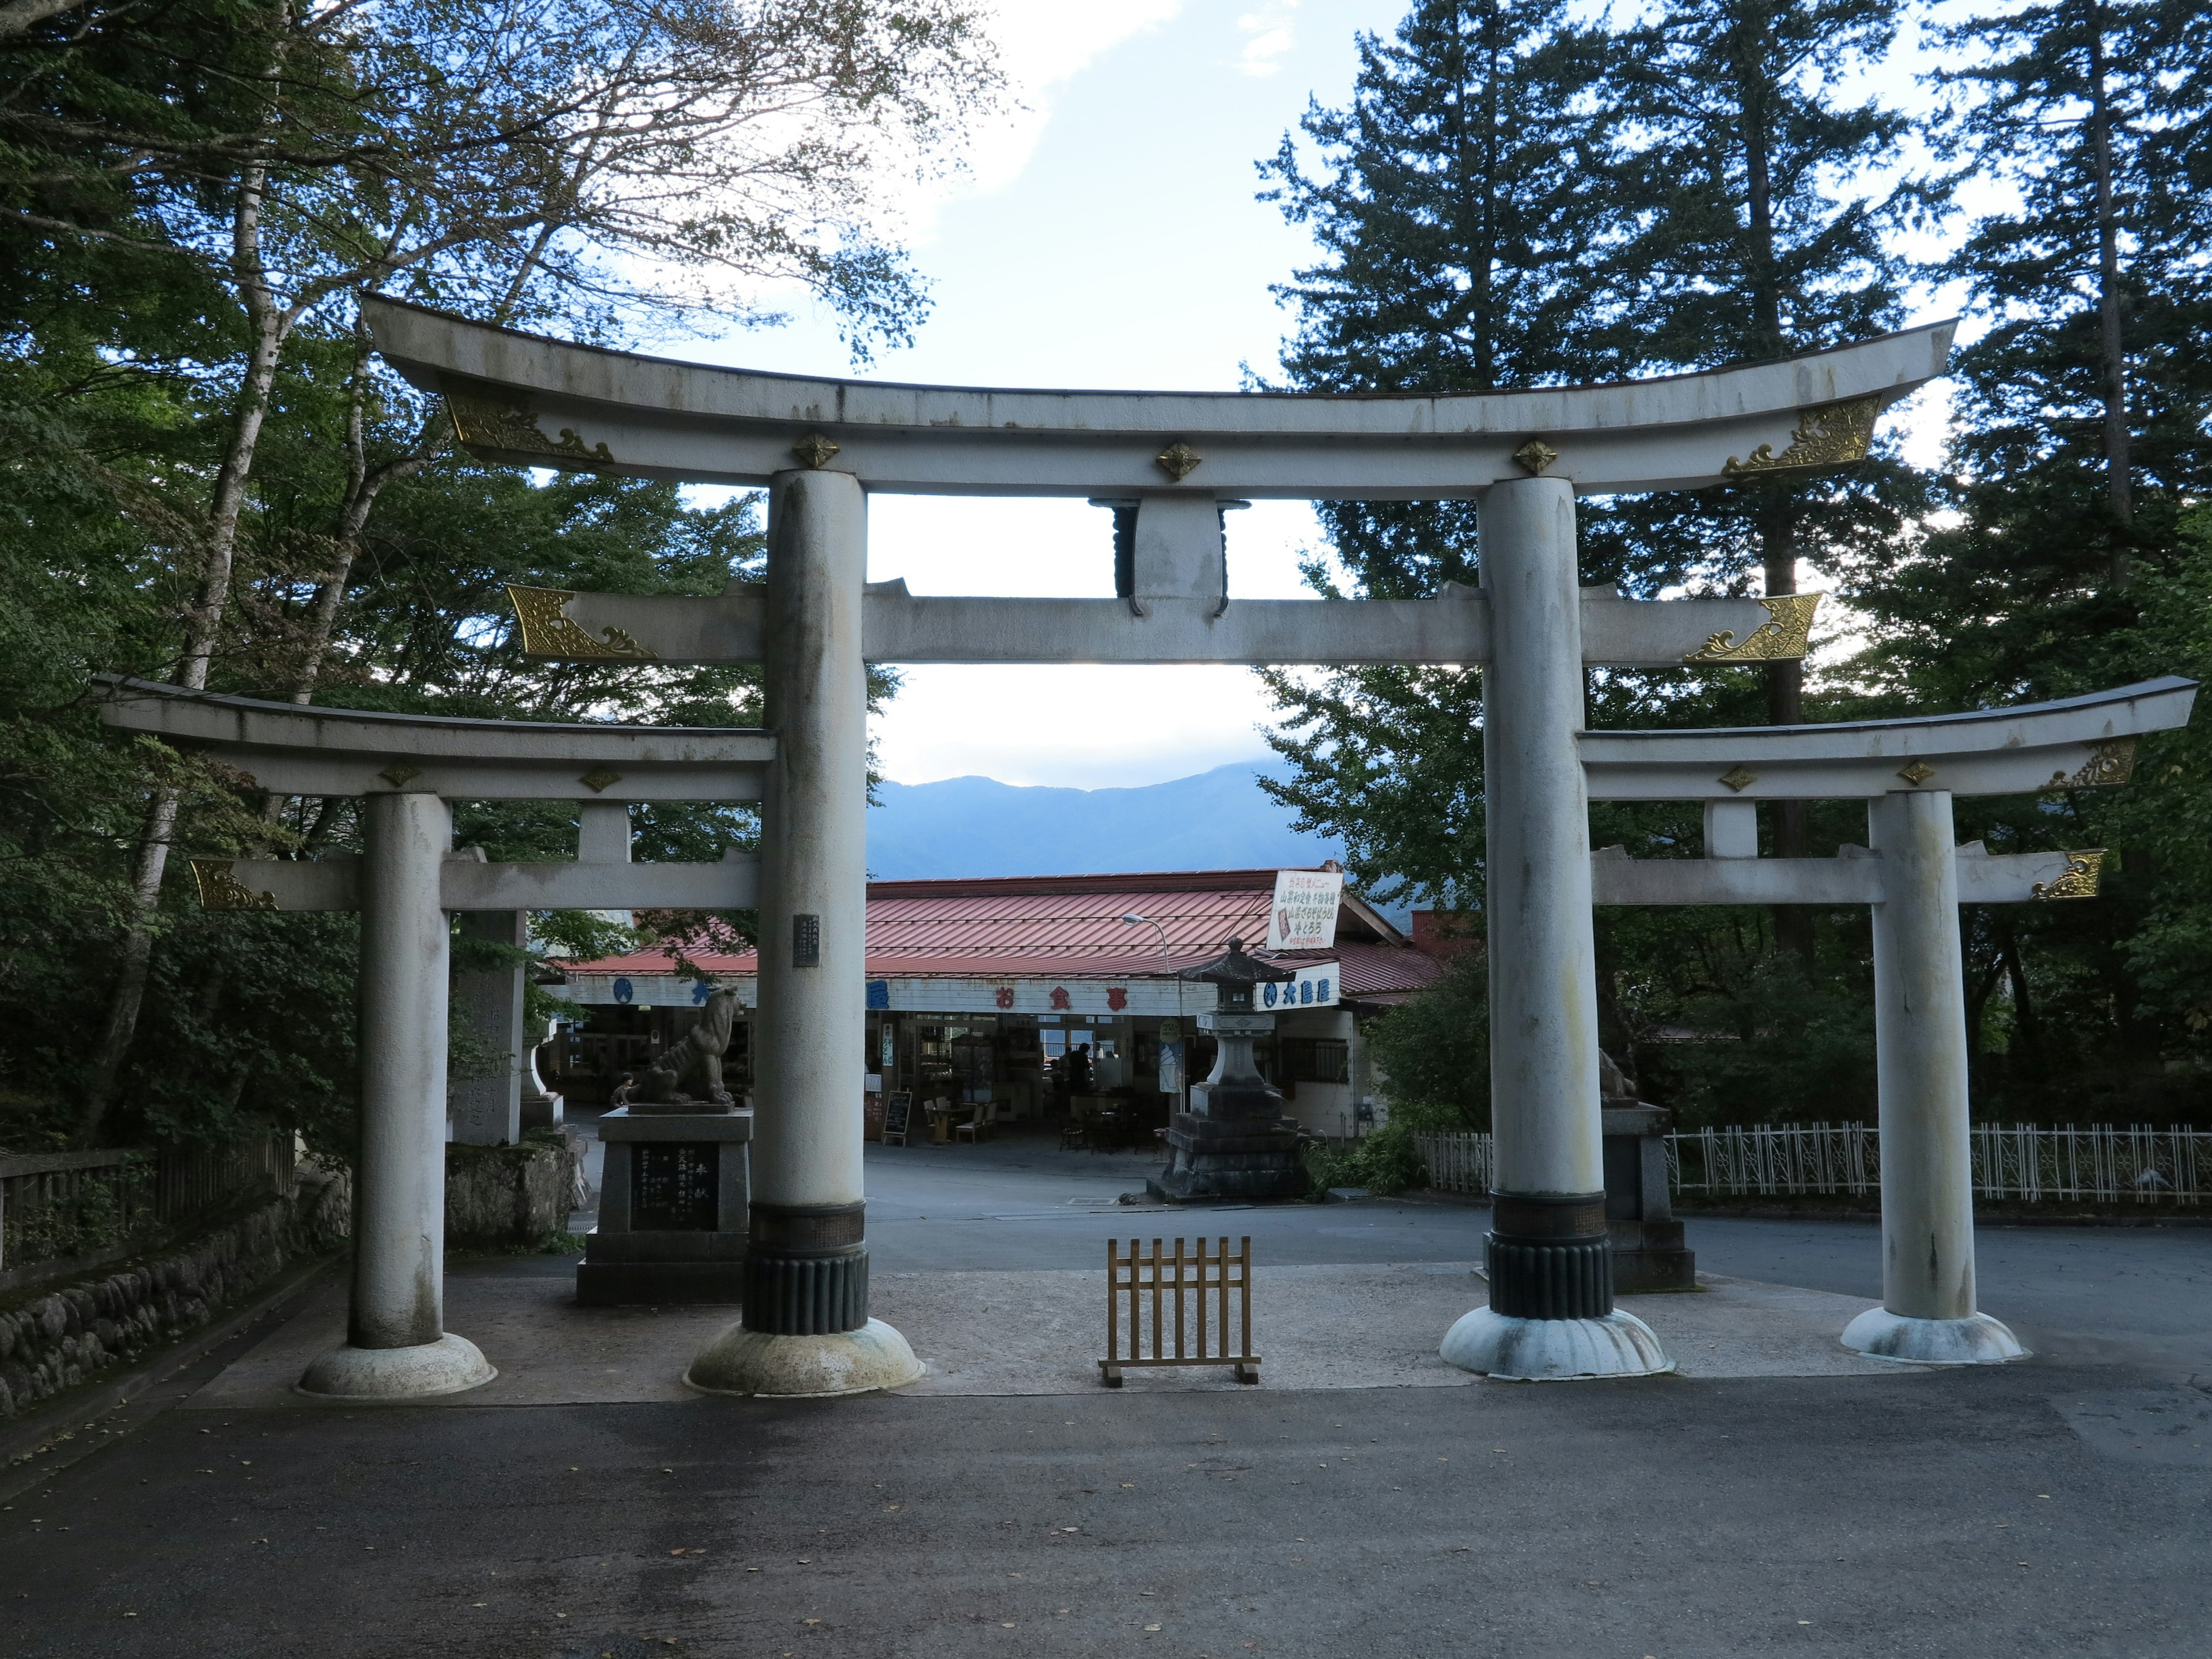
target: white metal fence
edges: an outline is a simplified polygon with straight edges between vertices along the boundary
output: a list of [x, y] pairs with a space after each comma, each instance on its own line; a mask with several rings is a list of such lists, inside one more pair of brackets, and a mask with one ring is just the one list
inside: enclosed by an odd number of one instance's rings
[[[2212, 1131], [2176, 1128], [1980, 1124], [1970, 1129], [1975, 1194], [1988, 1199], [2198, 1203], [2212, 1194]], [[1879, 1134], [1871, 1125], [1820, 1124], [1700, 1129], [1665, 1136], [1670, 1183], [1677, 1194], [1713, 1196], [1879, 1194]], [[1413, 1138], [1427, 1165], [1432, 1189], [1480, 1196], [1490, 1189], [1492, 1165], [1489, 1134], [1418, 1133]]]
[[1426, 1167], [1431, 1189], [1480, 1196], [1490, 1192], [1492, 1176], [1492, 1140], [1489, 1133], [1416, 1133], [1412, 1138]]

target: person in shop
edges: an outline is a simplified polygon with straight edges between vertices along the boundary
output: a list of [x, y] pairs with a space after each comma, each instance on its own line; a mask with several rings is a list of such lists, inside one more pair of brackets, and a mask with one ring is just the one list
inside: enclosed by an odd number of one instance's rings
[[1064, 1097], [1090, 1092], [1091, 1080], [1091, 1045], [1085, 1043], [1072, 1048], [1052, 1062], [1059, 1091]]

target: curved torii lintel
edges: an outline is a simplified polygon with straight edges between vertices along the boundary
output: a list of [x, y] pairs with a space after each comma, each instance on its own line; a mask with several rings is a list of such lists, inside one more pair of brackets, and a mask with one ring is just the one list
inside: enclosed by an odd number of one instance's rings
[[1702, 487], [1746, 476], [1831, 466], [1863, 459], [1882, 408], [1945, 371], [1954, 324], [1948, 320], [1784, 362], [1619, 383], [1466, 394], [1127, 392], [966, 387], [801, 376], [696, 364], [562, 342], [370, 295], [362, 305], [379, 352], [415, 385], [445, 396], [461, 439], [474, 453], [506, 462], [700, 482], [759, 485], [798, 466], [851, 471], [872, 491], [960, 495], [1411, 499], [1467, 498], [1500, 481], [1543, 473], [1588, 494]]
[[763, 730], [526, 722], [358, 710], [269, 702], [102, 674], [101, 717], [109, 726], [156, 734], [181, 746], [212, 753], [274, 793], [332, 797], [424, 792], [465, 799], [750, 801], [759, 799], [775, 737]]
[[1783, 726], [1582, 732], [1577, 738], [1591, 800], [1756, 800], [1869, 799], [1918, 789], [1966, 796], [2025, 794], [2129, 781], [2139, 736], [2187, 724], [2197, 682], [2168, 677], [2072, 698], [1948, 715]]

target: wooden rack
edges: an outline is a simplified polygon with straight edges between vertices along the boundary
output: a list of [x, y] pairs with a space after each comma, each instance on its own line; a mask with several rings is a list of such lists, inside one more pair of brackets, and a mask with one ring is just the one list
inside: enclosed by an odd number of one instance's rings
[[[1245, 1236], [1233, 1255], [1224, 1236], [1211, 1253], [1207, 1239], [1198, 1238], [1194, 1255], [1178, 1237], [1170, 1255], [1156, 1237], [1147, 1256], [1133, 1238], [1125, 1255], [1118, 1240], [1108, 1241], [1107, 1356], [1097, 1362], [1106, 1387], [1121, 1387], [1123, 1368], [1231, 1364], [1241, 1383], [1258, 1383], [1261, 1358], [1252, 1351], [1250, 1298], [1251, 1240]], [[1144, 1339], [1149, 1323], [1149, 1353]]]

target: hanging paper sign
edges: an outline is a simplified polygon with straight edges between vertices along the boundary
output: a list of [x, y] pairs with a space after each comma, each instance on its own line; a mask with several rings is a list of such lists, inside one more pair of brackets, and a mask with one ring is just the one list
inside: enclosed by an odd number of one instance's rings
[[1341, 871], [1280, 870], [1278, 873], [1265, 948], [1270, 951], [1333, 949], [1344, 878]]

